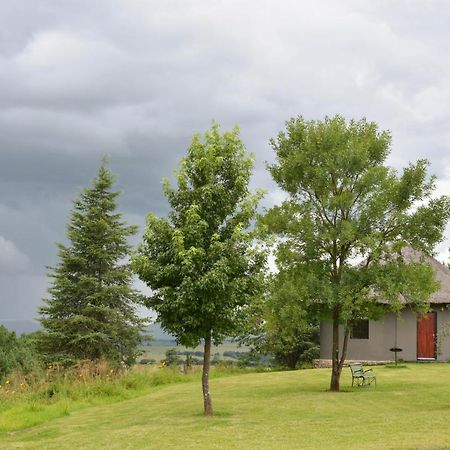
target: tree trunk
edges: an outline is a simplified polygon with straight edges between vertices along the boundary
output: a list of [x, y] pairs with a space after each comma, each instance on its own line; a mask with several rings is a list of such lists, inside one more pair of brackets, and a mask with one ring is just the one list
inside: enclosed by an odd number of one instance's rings
[[213, 416], [212, 401], [209, 389], [209, 375], [210, 367], [211, 345], [211, 330], [206, 338], [205, 336], [204, 349], [203, 369], [202, 374], [202, 383], [204, 406], [204, 416]]
[[339, 323], [336, 312], [333, 315], [333, 329], [332, 352], [332, 372], [330, 386], [330, 391], [339, 392], [340, 388], [340, 381], [339, 358]]
[[339, 321], [335, 315], [333, 319], [333, 334], [332, 357], [332, 373], [330, 385], [330, 391], [339, 392], [340, 390], [340, 378], [342, 370], [346, 357], [349, 335], [349, 330], [348, 326], [345, 326], [345, 332], [342, 351], [341, 356], [339, 354]]

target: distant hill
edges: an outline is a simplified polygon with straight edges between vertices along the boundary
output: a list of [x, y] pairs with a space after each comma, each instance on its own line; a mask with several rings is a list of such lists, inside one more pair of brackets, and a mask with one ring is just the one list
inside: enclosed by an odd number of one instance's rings
[[[11, 331], [15, 331], [18, 335], [31, 333], [37, 331], [41, 328], [39, 322], [32, 320], [0, 320], [0, 325], [4, 326]], [[167, 333], [162, 330], [159, 324], [150, 324], [147, 329], [155, 340], [174, 340], [174, 337]]]
[[162, 329], [160, 325], [156, 323], [154, 323], [149, 325], [145, 328], [149, 331], [154, 340], [162, 340], [164, 341], [169, 340], [171, 341], [176, 339], [171, 335], [167, 333], [163, 330]]
[[39, 322], [32, 320], [0, 320], [0, 325], [4, 326], [11, 331], [14, 331], [18, 335], [31, 333], [37, 331], [41, 328]]
[[[37, 331], [41, 328], [40, 324], [34, 320], [0, 320], [0, 325], [4, 326], [11, 331], [15, 331], [17, 335], [28, 334]], [[146, 328], [150, 333], [154, 340], [161, 341], [175, 341], [174, 337], [163, 330], [159, 324], [154, 323], [147, 326]], [[225, 341], [229, 341], [228, 339]]]

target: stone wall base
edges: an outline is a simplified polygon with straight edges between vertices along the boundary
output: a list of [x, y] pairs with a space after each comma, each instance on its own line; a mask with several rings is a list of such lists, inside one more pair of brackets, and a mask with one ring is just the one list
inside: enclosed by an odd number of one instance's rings
[[[390, 364], [394, 363], [394, 360], [377, 361], [363, 360], [346, 360], [344, 365], [347, 366], [352, 363], [361, 363], [366, 366], [383, 365]], [[331, 368], [332, 366], [332, 360], [328, 359], [317, 359], [313, 360], [313, 366], [316, 368]]]

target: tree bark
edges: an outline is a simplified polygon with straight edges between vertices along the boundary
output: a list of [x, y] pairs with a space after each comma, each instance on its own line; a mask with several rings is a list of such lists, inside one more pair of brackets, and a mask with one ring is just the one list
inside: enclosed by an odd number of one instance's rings
[[343, 345], [340, 362], [339, 361], [340, 373], [341, 374], [344, 363], [346, 359], [347, 350], [348, 346], [348, 343], [350, 331], [346, 323], [345, 329], [344, 340]]
[[348, 343], [349, 335], [350, 334], [348, 326], [345, 326], [345, 332], [341, 356], [339, 353], [339, 321], [335, 315], [333, 319], [333, 334], [332, 357], [332, 373], [330, 385], [330, 391], [339, 392], [340, 390], [340, 378], [342, 371], [343, 366], [346, 358]]
[[333, 315], [333, 329], [332, 352], [332, 372], [330, 386], [330, 391], [339, 392], [340, 388], [340, 384], [339, 351], [339, 323], [336, 311]]
[[211, 345], [211, 331], [209, 331], [208, 337], [205, 337], [204, 348], [203, 368], [202, 375], [202, 383], [204, 406], [204, 416], [213, 416], [212, 402], [211, 395], [209, 389], [209, 375], [210, 367]]

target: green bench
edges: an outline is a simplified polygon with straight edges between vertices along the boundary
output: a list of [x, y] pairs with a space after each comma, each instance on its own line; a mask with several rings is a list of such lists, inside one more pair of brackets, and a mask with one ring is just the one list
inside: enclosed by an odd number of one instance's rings
[[352, 376], [352, 388], [356, 379], [357, 386], [370, 385], [374, 381], [376, 386], [376, 376], [372, 369], [364, 369], [363, 365], [359, 363], [349, 364], [351, 370]]

